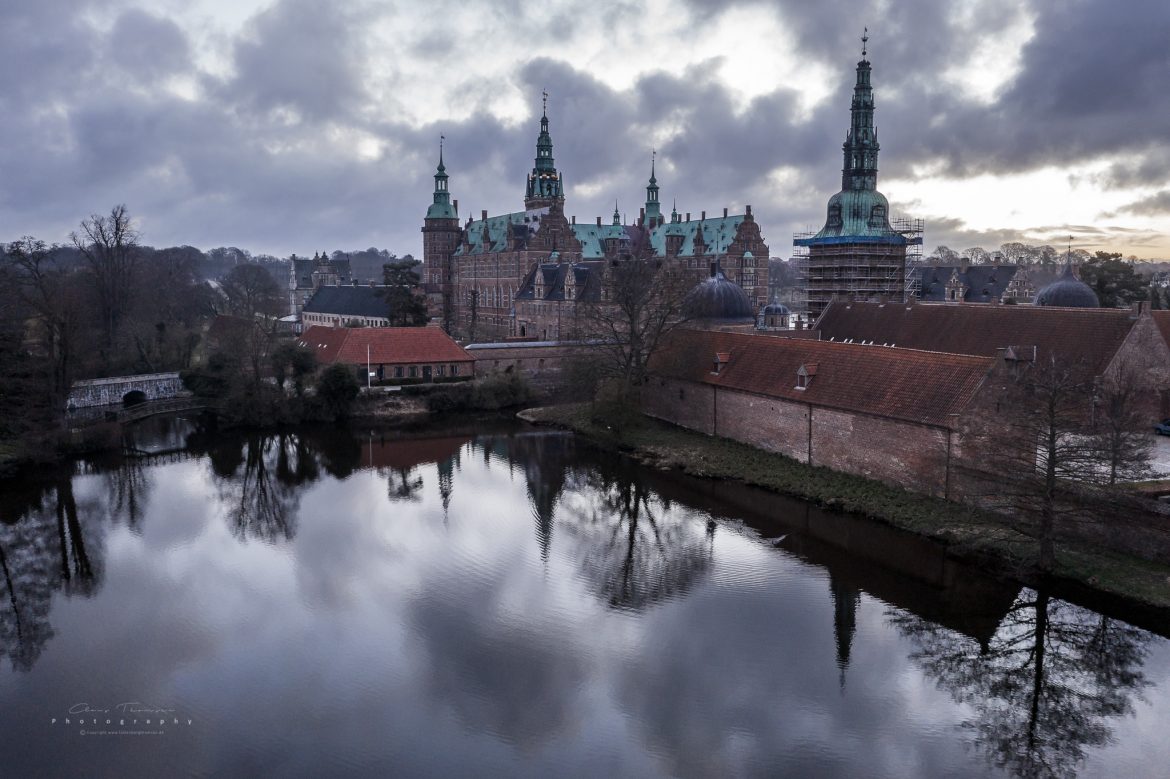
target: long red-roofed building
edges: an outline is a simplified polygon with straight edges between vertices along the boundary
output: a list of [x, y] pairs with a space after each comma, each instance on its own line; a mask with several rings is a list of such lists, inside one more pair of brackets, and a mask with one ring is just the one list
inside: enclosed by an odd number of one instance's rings
[[820, 465], [935, 494], [948, 495], [962, 443], [962, 418], [996, 366], [996, 358], [714, 331], [684, 330], [675, 332], [651, 363], [652, 378], [644, 399], [644, 410], [651, 416], [712, 435], [723, 436], [815, 465]]
[[339, 328], [312, 326], [297, 339], [299, 345], [312, 351], [321, 365], [344, 364], [365, 371], [367, 364], [373, 381], [428, 380], [447, 378], [473, 378], [475, 359], [438, 327], [375, 328]]

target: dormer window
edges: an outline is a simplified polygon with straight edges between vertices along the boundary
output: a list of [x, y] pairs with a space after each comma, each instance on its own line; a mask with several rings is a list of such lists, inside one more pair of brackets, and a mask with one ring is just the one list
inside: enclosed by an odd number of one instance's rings
[[802, 364], [798, 370], [795, 389], [800, 390], [806, 390], [811, 382], [813, 376], [815, 376], [817, 371], [817, 364], [813, 363], [811, 364]]
[[730, 354], [727, 352], [717, 352], [714, 357], [712, 374], [720, 376], [722, 368], [728, 364], [730, 359]]
[[834, 203], [829, 207], [828, 216], [828, 226], [832, 228], [839, 228], [842, 224], [842, 212], [840, 204]]

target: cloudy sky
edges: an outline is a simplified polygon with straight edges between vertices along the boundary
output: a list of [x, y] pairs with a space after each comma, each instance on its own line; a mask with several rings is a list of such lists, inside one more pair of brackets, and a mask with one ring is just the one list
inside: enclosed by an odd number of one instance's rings
[[585, 220], [612, 213], [615, 199], [631, 221], [642, 203], [652, 147], [658, 150], [658, 177], [667, 211], [676, 197], [680, 213], [753, 207], [775, 256], [788, 256], [793, 232], [821, 224], [825, 200], [836, 190], [861, 27], [869, 26], [881, 151], [879, 185], [898, 213], [926, 219], [926, 251], [941, 243], [957, 249], [1021, 240], [1117, 250], [1143, 258], [1170, 257], [1170, 7], [1164, 0], [884, 0], [634, 0], [611, 2], [570, 0], [0, 0], [0, 241], [28, 234], [59, 242], [88, 214], [125, 202], [150, 245], [234, 246], [277, 255], [370, 246], [421, 254], [421, 219], [429, 202], [440, 132], [447, 137], [446, 161], [462, 216], [519, 210], [534, 151], [541, 92], [547, 88], [555, 157], [567, 183], [567, 212]]

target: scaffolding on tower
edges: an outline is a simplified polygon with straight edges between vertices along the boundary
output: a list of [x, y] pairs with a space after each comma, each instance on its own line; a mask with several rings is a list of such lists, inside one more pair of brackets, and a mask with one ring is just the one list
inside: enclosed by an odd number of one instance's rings
[[905, 301], [918, 296], [920, 288], [924, 223], [920, 218], [899, 217], [891, 219], [892, 235], [901, 236], [905, 241], [875, 240], [859, 237], [856, 241], [841, 240], [819, 246], [815, 263], [811, 262], [809, 246], [802, 244], [818, 236], [818, 231], [811, 229], [793, 234], [794, 246], [791, 258], [797, 278], [797, 290], [793, 299], [793, 309], [799, 313], [820, 312], [836, 295], [856, 301], [901, 295]]

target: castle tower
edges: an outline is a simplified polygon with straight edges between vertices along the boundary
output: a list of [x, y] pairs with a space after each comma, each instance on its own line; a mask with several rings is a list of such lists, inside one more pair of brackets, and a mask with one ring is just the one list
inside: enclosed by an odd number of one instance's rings
[[536, 156], [533, 171], [528, 175], [525, 203], [526, 209], [534, 209], [562, 204], [564, 200], [562, 177], [556, 169], [547, 113], [547, 93], [545, 93], [539, 136], [537, 141]]
[[423, 235], [423, 272], [428, 291], [428, 309], [432, 318], [438, 317], [445, 331], [451, 332], [454, 321], [454, 297], [455, 274], [453, 254], [459, 245], [461, 236], [457, 207], [457, 201], [451, 202], [446, 171], [443, 156], [443, 138], [441, 135], [439, 163], [434, 177], [435, 185], [432, 204], [428, 208], [422, 229]]
[[805, 289], [808, 299], [808, 315], [813, 319], [817, 318], [833, 297], [870, 299], [884, 296], [903, 301], [906, 287], [906, 257], [908, 244], [921, 241], [920, 227], [914, 234], [897, 230], [890, 224], [888, 200], [876, 188], [879, 146], [873, 117], [875, 108], [871, 79], [871, 64], [866, 58], [867, 34], [862, 37], [862, 58], [856, 65], [856, 78], [851, 105], [851, 122], [843, 147], [842, 189], [829, 199], [825, 226], [812, 237], [798, 237], [793, 244], [807, 248]]
[[646, 188], [647, 195], [645, 205], [645, 223], [647, 227], [652, 228], [658, 225], [662, 220], [659, 199], [659, 189], [657, 185], [655, 174], [655, 160], [656, 152], [652, 152], [652, 169], [648, 184]]

